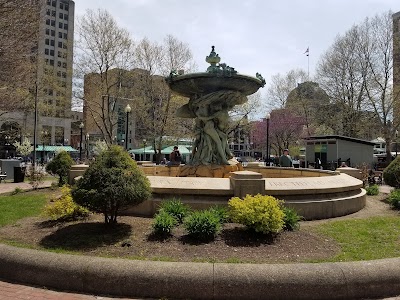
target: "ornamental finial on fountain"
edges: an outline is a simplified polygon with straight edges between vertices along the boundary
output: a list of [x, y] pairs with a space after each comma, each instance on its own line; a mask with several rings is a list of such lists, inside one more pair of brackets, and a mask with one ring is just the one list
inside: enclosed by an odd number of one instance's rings
[[207, 61], [210, 65], [207, 69], [208, 72], [214, 72], [218, 70], [219, 68], [216, 64], [220, 62], [221, 58], [219, 56], [215, 51], [215, 46], [212, 46], [212, 49], [209, 55], [209, 56], [206, 57], [206, 63]]

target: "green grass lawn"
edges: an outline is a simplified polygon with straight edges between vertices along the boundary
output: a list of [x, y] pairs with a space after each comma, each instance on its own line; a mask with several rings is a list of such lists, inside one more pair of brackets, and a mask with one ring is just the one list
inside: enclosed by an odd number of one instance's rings
[[321, 225], [316, 228], [317, 232], [330, 237], [337, 241], [341, 247], [342, 251], [336, 256], [328, 261], [346, 261], [369, 260], [393, 257], [400, 257], [400, 217], [373, 217], [366, 219], [357, 219], [332, 222]]
[[13, 195], [0, 195], [0, 226], [4, 226], [6, 225], [13, 224], [20, 219], [27, 217], [35, 216], [39, 215], [42, 211], [47, 201], [48, 192], [40, 191], [33, 191], [29, 192]]

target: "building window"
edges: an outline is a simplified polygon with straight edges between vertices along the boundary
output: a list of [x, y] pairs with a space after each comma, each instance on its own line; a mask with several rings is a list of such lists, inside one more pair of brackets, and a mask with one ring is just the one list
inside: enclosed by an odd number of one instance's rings
[[51, 36], [53, 36], [54, 38], [55, 34], [55, 30], [51, 30]]
[[50, 44], [49, 38], [48, 40], [46, 37], [45, 42], [45, 44], [48, 45]]
[[63, 23], [60, 22], [59, 24], [59, 28], [62, 29], [63, 27]]
[[53, 46], [55, 45], [55, 41], [54, 40], [50, 40], [50, 45]]
[[46, 66], [47, 65], [49, 64], [49, 59], [45, 59]]
[[59, 4], [60, 9], [64, 9], [64, 4], [60, 2], [60, 6]]
[[46, 15], [49, 15], [50, 17], [50, 9], [47, 9], [46, 11]]
[[51, 0], [47, 0], [47, 5], [51, 5]]
[[61, 58], [62, 56], [62, 52], [58, 51], [58, 57]]
[[57, 77], [61, 77], [61, 71], [58, 71], [57, 73]]
[[52, 6], [55, 7], [56, 7], [56, 1], [54, 0], [52, 2]]
[[53, 26], [54, 28], [55, 24], [55, 20], [51, 20], [51, 26]]
[[63, 43], [63, 48], [66, 49], [67, 49], [67, 44], [65, 43]]
[[50, 60], [50, 65], [53, 66], [54, 66], [54, 60]]
[[65, 78], [66, 78], [66, 72], [62, 72], [62, 77]]
[[45, 55], [49, 55], [49, 49], [45, 48]]
[[67, 4], [65, 4], [65, 10], [68, 11], [69, 9], [69, 5]]
[[62, 62], [58, 61], [58, 67], [61, 67], [61, 63]]
[[47, 35], [50, 35], [50, 29], [47, 28], [45, 31], [46, 36]]
[[59, 18], [63, 19], [61, 18], [63, 18], [63, 13], [59, 13]]
[[50, 25], [50, 19], [46, 19], [46, 25]]
[[51, 14], [53, 18], [54, 17], [56, 16], [56, 11], [52, 10]]
[[67, 63], [65, 62], [63, 62], [62, 65], [63, 68], [67, 68]]
[[64, 14], [64, 20], [68, 20], [68, 14]]
[[62, 32], [59, 32], [58, 35], [59, 38], [62, 38], [63, 34], [62, 36]]
[[67, 30], [68, 30], [68, 24], [64, 24], [64, 29]]
[[61, 48], [62, 48], [63, 43], [59, 41], [58, 43], [58, 47]]
[[50, 56], [54, 56], [54, 50], [50, 50]]
[[68, 37], [67, 33], [63, 33], [63, 38], [65, 39], [69, 38]]

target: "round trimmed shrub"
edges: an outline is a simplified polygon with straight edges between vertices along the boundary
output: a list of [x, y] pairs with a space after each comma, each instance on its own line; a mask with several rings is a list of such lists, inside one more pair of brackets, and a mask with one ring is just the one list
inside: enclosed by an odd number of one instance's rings
[[400, 156], [398, 156], [384, 169], [383, 173], [383, 177], [385, 184], [386, 184], [393, 187], [400, 188]]
[[374, 184], [372, 185], [371, 185], [367, 187], [366, 186], [366, 191], [367, 195], [372, 195], [370, 196], [377, 195], [379, 194], [379, 189], [378, 185]]
[[264, 234], [280, 232], [283, 228], [284, 222], [284, 213], [281, 207], [282, 201], [278, 200], [272, 196], [258, 194], [256, 195], [247, 195], [243, 200], [238, 197], [231, 198], [228, 203], [229, 207], [229, 215], [232, 221], [247, 226], [248, 228]]
[[60, 176], [59, 177], [59, 181], [57, 185], [62, 186], [67, 183], [68, 179], [68, 174], [71, 167], [74, 163], [73, 159], [70, 157], [69, 153], [65, 151], [60, 151], [46, 166], [46, 171], [50, 173], [51, 174]]
[[296, 210], [295, 209], [283, 206], [282, 208], [284, 213], [284, 222], [283, 229], [289, 231], [297, 230], [300, 226], [299, 222], [301, 221], [302, 217], [298, 215]]
[[72, 193], [73, 198], [76, 203], [87, 208], [91, 211], [104, 214], [105, 224], [117, 223], [117, 218], [119, 210], [138, 204], [149, 198], [151, 194], [150, 182], [141, 169], [139, 169], [136, 163], [122, 147], [113, 145], [107, 150], [103, 151], [90, 166], [78, 182]]
[[196, 239], [201, 240], [209, 240], [214, 238], [221, 229], [220, 218], [213, 211], [207, 210], [197, 211], [192, 212], [189, 216], [185, 218], [183, 224], [189, 235]]
[[160, 211], [162, 210], [172, 216], [176, 219], [179, 224], [183, 223], [183, 219], [189, 214], [190, 210], [188, 206], [183, 204], [180, 199], [172, 198], [172, 199], [162, 202], [159, 209]]
[[162, 235], [171, 234], [172, 230], [177, 224], [178, 223], [175, 217], [174, 217], [163, 210], [161, 210], [156, 214], [154, 218], [153, 225], [153, 232], [156, 234]]
[[396, 190], [391, 191], [387, 200], [392, 207], [396, 209], [400, 209], [400, 189], [396, 189]]

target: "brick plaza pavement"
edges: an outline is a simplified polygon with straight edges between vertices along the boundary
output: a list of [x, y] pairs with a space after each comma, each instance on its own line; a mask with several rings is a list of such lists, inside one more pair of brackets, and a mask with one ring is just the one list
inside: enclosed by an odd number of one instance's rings
[[115, 299], [126, 300], [131, 300], [131, 298], [111, 298], [100, 296], [88, 295], [54, 291], [43, 288], [29, 286], [16, 283], [11, 283], [4, 281], [0, 281], [0, 300], [65, 300], [111, 300]]

